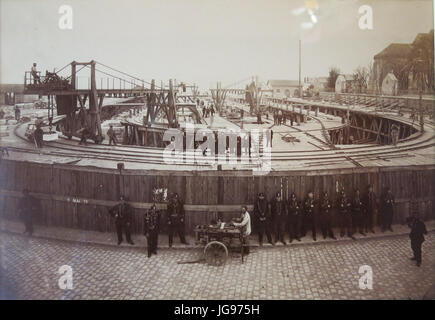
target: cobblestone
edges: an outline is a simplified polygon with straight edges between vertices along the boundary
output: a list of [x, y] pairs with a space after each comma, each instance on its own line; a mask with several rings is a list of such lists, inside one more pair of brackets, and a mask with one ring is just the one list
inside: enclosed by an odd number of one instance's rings
[[[409, 258], [411, 254], [409, 239], [406, 235], [401, 235], [355, 241], [343, 241], [282, 247], [254, 248], [243, 264], [236, 253], [231, 253], [226, 265], [219, 267], [210, 266], [204, 263], [177, 264], [181, 261], [191, 261], [201, 257], [202, 251], [194, 249], [159, 250], [158, 255], [148, 259], [144, 248], [121, 248], [92, 244], [83, 244], [46, 239], [30, 238], [22, 235], [0, 232], [0, 298], [19, 299], [300, 299], [422, 299], [435, 283], [435, 232], [430, 232], [423, 246], [423, 264], [419, 269]], [[70, 265], [73, 269], [73, 290], [61, 290], [58, 285], [58, 268], [63, 265]], [[361, 276], [358, 272], [360, 265], [370, 265], [373, 271], [373, 290], [361, 290], [358, 285]]]

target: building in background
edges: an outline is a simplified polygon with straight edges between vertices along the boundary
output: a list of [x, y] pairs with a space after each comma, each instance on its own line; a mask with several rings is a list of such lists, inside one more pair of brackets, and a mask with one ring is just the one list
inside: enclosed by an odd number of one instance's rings
[[315, 92], [323, 92], [328, 91], [328, 77], [307, 77], [305, 78], [304, 79], [304, 83], [309, 85], [310, 87], [312, 84], [312, 90]]
[[357, 85], [357, 81], [356, 80], [355, 75], [349, 74], [341, 74], [337, 77], [335, 85], [335, 92], [338, 93], [352, 93], [356, 92]]
[[420, 88], [426, 92], [433, 92], [434, 82], [433, 83], [434, 67], [434, 53], [433, 48], [434, 42], [434, 29], [426, 33], [419, 33], [412, 43], [393, 43], [374, 56], [373, 69], [373, 74], [370, 79], [369, 88], [372, 93], [381, 93], [383, 82], [388, 73], [392, 72], [397, 79], [398, 83], [397, 93], [418, 93]]
[[382, 82], [381, 91], [382, 95], [397, 95], [398, 93], [398, 80], [394, 74], [395, 73], [391, 72], [387, 74]]
[[[276, 98], [297, 97], [299, 96], [299, 81], [297, 80], [268, 80], [267, 84], [267, 88], [272, 91], [272, 97]], [[302, 87], [303, 83], [301, 83]]]

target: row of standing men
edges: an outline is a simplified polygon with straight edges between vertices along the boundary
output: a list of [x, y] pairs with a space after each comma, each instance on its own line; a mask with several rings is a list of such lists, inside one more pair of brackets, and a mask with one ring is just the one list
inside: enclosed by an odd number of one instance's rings
[[[269, 242], [273, 244], [279, 240], [285, 244], [285, 229], [289, 230], [290, 242], [295, 238], [300, 241], [300, 237], [305, 236], [308, 229], [312, 230], [313, 239], [316, 240], [316, 228], [319, 223], [324, 238], [329, 237], [335, 239], [331, 226], [334, 205], [326, 191], [320, 200], [315, 200], [313, 192], [308, 192], [307, 196], [303, 202], [299, 201], [293, 192], [289, 200], [285, 201], [278, 192], [270, 203], [265, 199], [264, 193], [260, 193], [254, 207], [254, 217], [257, 228], [260, 246], [265, 232]], [[370, 231], [374, 233], [374, 216], [377, 210], [378, 200], [370, 185], [365, 196], [361, 197], [358, 189], [350, 200], [342, 189], [339, 194], [335, 203], [338, 212], [340, 224], [340, 233], [342, 237], [346, 235], [354, 239], [353, 234], [358, 230], [363, 235]], [[184, 203], [175, 192], [169, 200], [167, 207], [167, 221], [169, 241], [169, 246], [172, 246], [174, 233], [178, 234], [182, 243], [187, 244], [185, 237], [185, 220]], [[123, 240], [123, 232], [125, 233], [127, 242], [134, 246], [131, 236], [132, 209], [122, 195], [118, 204], [108, 210], [115, 219], [119, 245]], [[157, 253], [157, 243], [160, 226], [160, 211], [154, 203], [144, 215], [144, 227], [143, 232], [147, 239], [148, 258]], [[412, 260], [416, 261], [417, 266], [421, 266], [422, 256], [421, 248], [424, 241], [424, 236], [427, 232], [425, 225], [418, 217], [418, 211], [414, 211], [413, 216], [406, 220], [411, 230], [410, 236], [413, 255]], [[41, 210], [40, 202], [29, 194], [28, 190], [24, 188], [23, 193], [24, 198], [19, 203], [18, 210], [25, 226], [25, 232], [32, 236], [33, 230], [33, 221]], [[382, 231], [388, 230], [393, 231], [391, 227], [395, 200], [391, 191], [388, 187], [380, 199], [380, 223]], [[272, 242], [271, 229], [275, 234], [275, 242]], [[247, 213], [244, 206], [243, 214]], [[249, 214], [247, 220], [250, 225]]]
[[[335, 202], [331, 200], [327, 192], [324, 192], [320, 199], [315, 199], [313, 191], [308, 192], [306, 198], [302, 201], [297, 198], [296, 194], [292, 193], [288, 201], [283, 199], [281, 193], [277, 192], [271, 201], [266, 200], [264, 193], [259, 194], [254, 206], [254, 221], [258, 234], [259, 244], [263, 245], [263, 237], [265, 233], [269, 243], [274, 244], [279, 241], [286, 245], [285, 235], [288, 231], [289, 241], [298, 240], [306, 235], [311, 229], [313, 241], [317, 241], [317, 231], [319, 227], [324, 239], [330, 237], [336, 239], [332, 229], [332, 222], [334, 218], [334, 207], [338, 214], [338, 221], [341, 237], [347, 236], [355, 240], [354, 234], [359, 231], [364, 236], [369, 232], [374, 233], [374, 218], [378, 208], [378, 200], [372, 186], [369, 186], [366, 194], [362, 196], [357, 188], [352, 197], [348, 197], [343, 189], [339, 192]], [[394, 208], [394, 196], [388, 187], [380, 199], [379, 205], [379, 219], [382, 231], [391, 230]], [[274, 237], [272, 242], [272, 233]]]
[[[181, 243], [188, 244], [185, 238], [185, 217], [184, 204], [176, 192], [172, 196], [169, 200], [167, 207], [167, 225], [169, 241], [169, 247], [172, 247], [174, 233], [179, 235]], [[131, 238], [132, 208], [125, 200], [124, 196], [120, 195], [120, 202], [110, 209], [109, 212], [114, 219], [118, 238], [118, 245], [122, 244], [124, 232], [128, 244], [135, 245]], [[160, 228], [160, 222], [161, 214], [154, 203], [144, 214], [143, 233], [147, 239], [148, 258], [153, 254], [157, 254], [157, 245], [158, 235]]]

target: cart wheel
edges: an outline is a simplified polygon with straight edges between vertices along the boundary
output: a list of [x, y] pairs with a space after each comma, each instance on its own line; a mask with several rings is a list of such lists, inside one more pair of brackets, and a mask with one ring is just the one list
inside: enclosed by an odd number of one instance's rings
[[207, 244], [204, 249], [205, 261], [206, 259], [207, 264], [211, 265], [218, 266], [224, 265], [227, 259], [228, 255], [228, 250], [226, 246], [222, 243], [218, 241], [212, 241]]

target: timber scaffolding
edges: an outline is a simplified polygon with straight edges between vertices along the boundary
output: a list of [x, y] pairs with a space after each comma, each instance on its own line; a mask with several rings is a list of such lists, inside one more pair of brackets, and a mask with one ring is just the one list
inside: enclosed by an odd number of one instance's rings
[[[187, 232], [191, 231], [196, 225], [209, 223], [218, 213], [222, 213], [225, 219], [238, 215], [241, 205], [247, 205], [251, 211], [258, 192], [264, 192], [269, 200], [278, 190], [287, 198], [294, 191], [301, 200], [309, 190], [314, 191], [317, 199], [322, 191], [328, 191], [333, 199], [341, 187], [345, 188], [350, 196], [355, 188], [359, 188], [364, 194], [368, 184], [372, 184], [378, 196], [389, 186], [396, 197], [395, 223], [403, 223], [408, 215], [411, 203], [416, 203], [424, 219], [433, 219], [433, 176], [435, 169], [433, 164], [434, 126], [427, 122], [425, 132], [417, 132], [419, 127], [403, 116], [392, 116], [387, 113], [378, 113], [377, 117], [390, 117], [414, 127], [416, 134], [402, 140], [398, 147], [373, 145], [369, 146], [349, 146], [345, 149], [272, 152], [272, 170], [265, 175], [255, 176], [252, 170], [232, 166], [226, 170], [217, 170], [209, 167], [165, 166], [161, 150], [151, 148], [130, 146], [109, 147], [100, 145], [85, 147], [59, 142], [48, 142], [42, 151], [35, 151], [30, 147], [23, 148], [11, 147], [9, 159], [0, 159], [0, 216], [9, 219], [18, 219], [16, 208], [22, 197], [22, 190], [27, 187], [31, 194], [41, 200], [43, 209], [40, 223], [45, 225], [104, 231], [114, 231], [114, 223], [107, 211], [119, 198], [119, 194], [124, 194], [133, 206], [133, 230], [141, 233], [144, 212], [153, 202], [155, 189], [167, 189], [168, 193], [177, 192], [185, 202]], [[303, 114], [309, 112], [309, 116], [315, 116], [314, 104], [319, 106], [318, 115], [324, 108], [342, 112], [347, 111], [347, 106], [293, 99], [293, 104], [300, 103], [304, 106]], [[349, 115], [358, 112], [372, 113], [370, 108], [349, 109]], [[70, 164], [54, 163], [63, 157], [69, 160]], [[275, 108], [290, 109], [290, 106], [276, 105]], [[157, 206], [164, 210], [167, 204], [163, 202]], [[116, 168], [119, 162], [125, 163], [125, 167]], [[109, 163], [110, 167], [103, 167], [103, 163]], [[20, 134], [21, 126], [16, 131]], [[304, 103], [311, 105], [309, 109]]]
[[[41, 76], [39, 72], [36, 77], [31, 71], [25, 72], [24, 83], [24, 94], [30, 94], [47, 95], [48, 101], [49, 119], [53, 117], [53, 108], [57, 106], [58, 115], [63, 114], [67, 116], [59, 125], [63, 133], [70, 138], [74, 136], [79, 136], [79, 132], [86, 127], [90, 132], [90, 138], [100, 144], [104, 138], [101, 126], [101, 116], [104, 97], [114, 97], [133, 98], [128, 102], [141, 104], [147, 108], [147, 112], [143, 125], [154, 124], [158, 114], [167, 121], [167, 127], [174, 128], [178, 126], [176, 103], [196, 103], [198, 96], [196, 86], [187, 86], [192, 88], [193, 94], [179, 96], [172, 80], [170, 80], [167, 89], [163, 82], [160, 87], [155, 84], [155, 80], [148, 82], [93, 60], [89, 62], [79, 62], [73, 61], [54, 73], [46, 72], [46, 76]], [[85, 68], [91, 71], [87, 84], [87, 88], [79, 87], [78, 82], [78, 73]], [[70, 66], [70, 75], [63, 77], [59, 74]], [[107, 76], [104, 81], [103, 77], [99, 83], [96, 78], [97, 73]], [[85, 107], [89, 97], [89, 108]]]
[[331, 146], [338, 144], [391, 144], [391, 128], [393, 124], [397, 125], [399, 129], [399, 141], [408, 137], [417, 132], [413, 125], [383, 113], [372, 113], [359, 109], [352, 109], [341, 106], [327, 105], [322, 102], [310, 102], [305, 100], [288, 98], [288, 99], [273, 99], [269, 99], [270, 104], [269, 108], [273, 110], [282, 110], [284, 114], [287, 114], [295, 119], [298, 124], [302, 123], [306, 123], [309, 118], [313, 118], [318, 121], [319, 113], [341, 117], [343, 126], [328, 130], [322, 126], [322, 131], [325, 141]]
[[[294, 98], [283, 98], [263, 97], [263, 109], [271, 112], [280, 110], [287, 119], [291, 118], [299, 125], [306, 122], [311, 118], [318, 121], [322, 127], [322, 134], [326, 143], [332, 148], [337, 144], [391, 144], [391, 128], [395, 123], [399, 130], [399, 142], [417, 132], [416, 123], [420, 126], [420, 131], [424, 130], [423, 124], [424, 116], [428, 116], [430, 121], [433, 117], [433, 112], [435, 108], [435, 100], [404, 97], [378, 97], [365, 95], [361, 98], [357, 95], [330, 94], [324, 95], [325, 99], [317, 98], [304, 99]], [[318, 117], [320, 113], [335, 116], [342, 118], [342, 127], [326, 129]], [[240, 104], [247, 104], [246, 98], [238, 96], [229, 98]], [[407, 112], [409, 119], [404, 119]]]
[[[248, 210], [252, 210], [257, 194], [263, 191], [269, 200], [277, 191], [281, 191], [285, 200], [294, 191], [300, 200], [305, 197], [308, 191], [314, 191], [317, 200], [322, 191], [328, 191], [332, 199], [343, 186], [349, 195], [358, 187], [364, 195], [368, 184], [372, 184], [379, 197], [386, 187], [390, 187], [397, 200], [394, 223], [404, 223], [410, 211], [410, 203], [416, 203], [423, 219], [434, 219], [433, 201], [434, 196], [433, 177], [435, 170], [433, 162], [434, 135], [435, 129], [430, 119], [422, 118], [425, 122], [425, 131], [419, 131], [419, 124], [394, 112], [375, 112], [371, 106], [352, 107], [331, 101], [310, 101], [299, 99], [288, 100], [270, 100], [270, 107], [286, 111], [294, 111], [287, 103], [295, 106], [295, 113], [302, 122], [301, 111], [307, 118], [323, 114], [374, 114], [378, 117], [401, 122], [416, 131], [411, 136], [401, 139], [399, 146], [357, 145], [339, 149], [295, 151], [291, 150], [272, 152], [272, 170], [264, 175], [254, 175], [252, 170], [232, 165], [222, 170], [210, 167], [164, 165], [161, 149], [132, 146], [115, 146], [93, 145], [85, 147], [63, 141], [47, 142], [42, 150], [35, 150], [30, 143], [21, 141], [10, 148], [10, 158], [0, 159], [0, 217], [8, 219], [19, 219], [17, 209], [24, 187], [42, 203], [42, 215], [38, 222], [45, 225], [104, 231], [114, 231], [115, 227], [107, 209], [114, 205], [122, 193], [133, 206], [133, 230], [138, 233], [142, 232], [144, 211], [153, 204], [156, 189], [167, 189], [168, 193], [177, 192], [185, 202], [187, 232], [191, 231], [196, 225], [209, 223], [218, 213], [222, 213], [225, 219], [238, 215], [241, 205], [248, 205]], [[10, 138], [16, 136], [23, 138], [23, 126], [16, 126]], [[235, 92], [240, 102], [245, 102], [246, 89]], [[166, 209], [166, 202], [157, 203], [158, 208]], [[126, 165], [116, 167], [121, 161]], [[166, 221], [164, 213], [161, 221]]]

